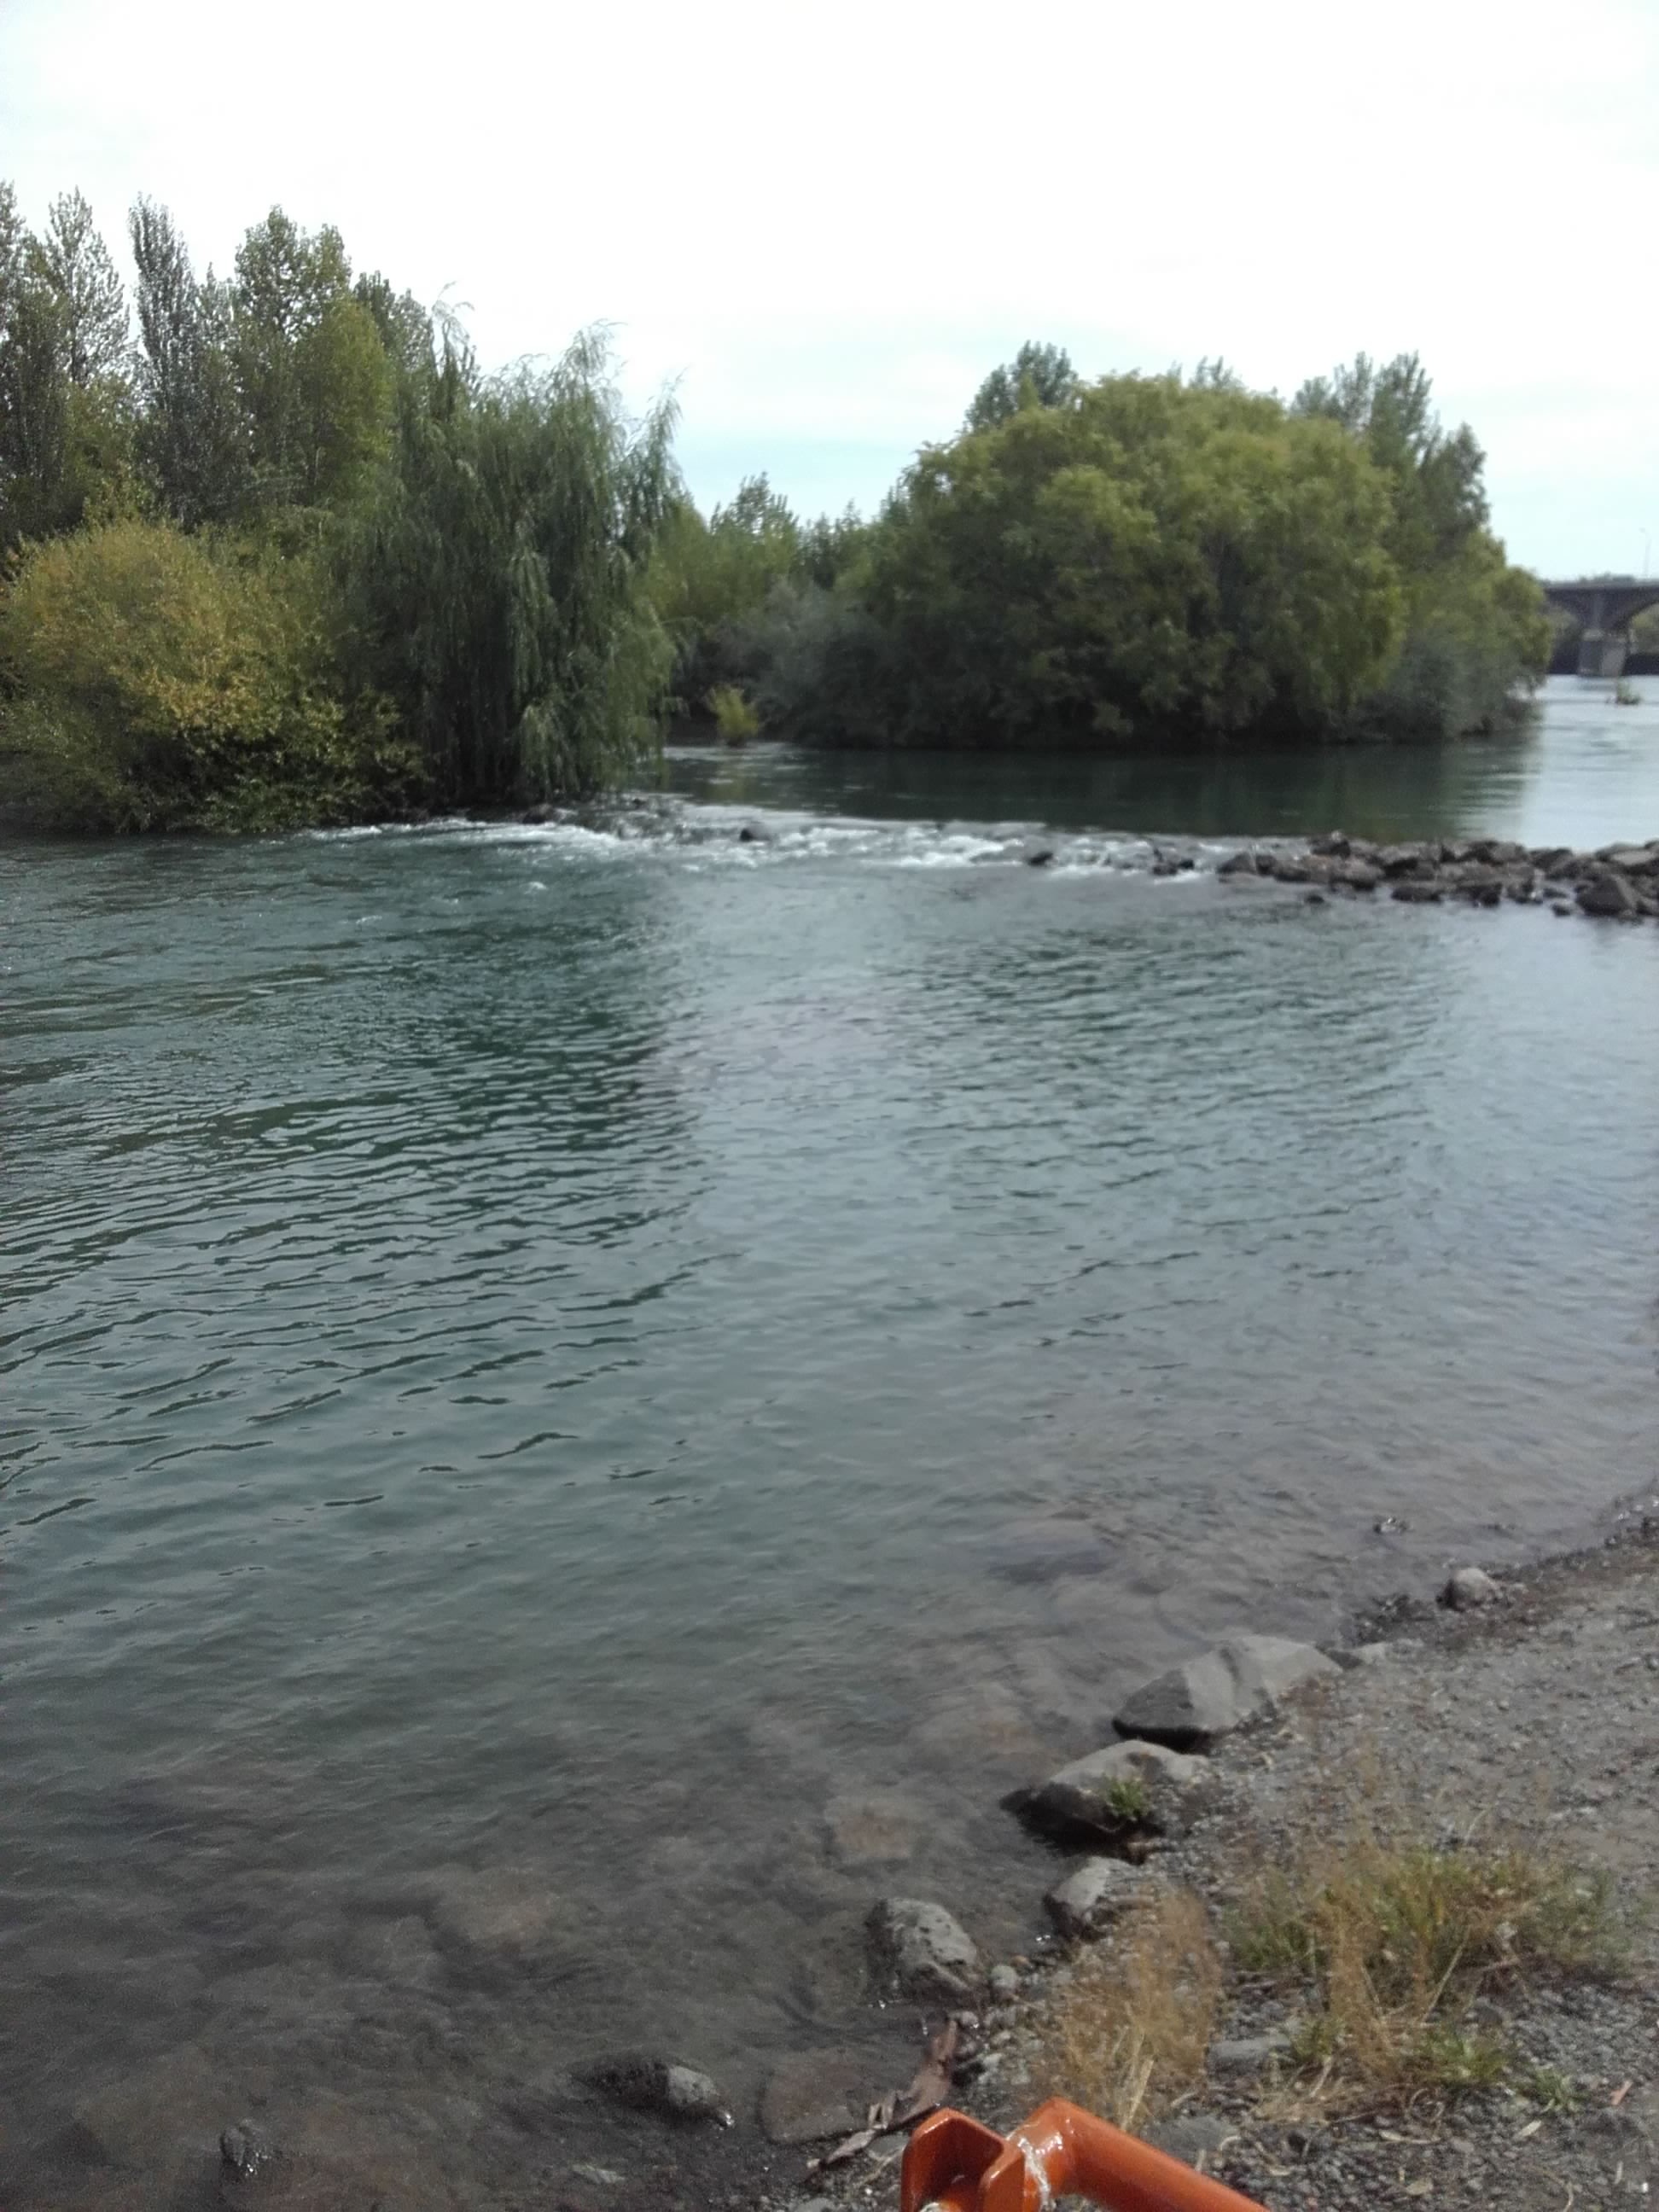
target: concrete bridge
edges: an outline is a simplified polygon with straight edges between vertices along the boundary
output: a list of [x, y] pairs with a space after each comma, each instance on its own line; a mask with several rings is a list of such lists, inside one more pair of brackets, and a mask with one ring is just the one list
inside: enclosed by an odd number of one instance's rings
[[1629, 646], [1629, 624], [1638, 614], [1659, 603], [1659, 581], [1626, 576], [1604, 576], [1540, 585], [1549, 603], [1571, 616], [1580, 629], [1577, 672], [1583, 677], [1615, 679], [1622, 674]]

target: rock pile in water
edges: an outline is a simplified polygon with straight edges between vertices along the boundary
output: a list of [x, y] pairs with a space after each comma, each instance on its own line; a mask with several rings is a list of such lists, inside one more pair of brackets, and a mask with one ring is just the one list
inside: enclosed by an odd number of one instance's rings
[[1506, 899], [1519, 903], [1551, 903], [1556, 911], [1614, 920], [1659, 919], [1659, 839], [1644, 845], [1614, 844], [1586, 853], [1565, 847], [1529, 848], [1502, 839], [1435, 840], [1383, 843], [1333, 831], [1297, 853], [1243, 847], [1221, 862], [1217, 873], [1226, 878], [1262, 877], [1289, 884], [1353, 893], [1386, 891], [1402, 902], [1437, 902], [1450, 897], [1492, 907]]

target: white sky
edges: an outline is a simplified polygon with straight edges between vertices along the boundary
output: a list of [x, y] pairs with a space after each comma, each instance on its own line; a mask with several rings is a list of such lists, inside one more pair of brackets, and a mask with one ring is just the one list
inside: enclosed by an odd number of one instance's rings
[[586, 322], [614, 323], [632, 397], [679, 379], [682, 464], [705, 505], [761, 467], [803, 510], [873, 504], [920, 442], [952, 430], [981, 375], [1029, 336], [1062, 341], [1084, 374], [1224, 357], [1252, 383], [1285, 390], [1358, 349], [1421, 352], [1448, 420], [1468, 419], [1486, 447], [1495, 521], [1515, 557], [1547, 574], [1641, 569], [1659, 519], [1659, 291], [1644, 285], [1659, 216], [1659, 0], [1401, 0], [1362, 9], [1332, 0], [1052, 0], [1025, 10], [945, 0], [640, 0], [609, 9], [556, 0], [293, 0], [258, 9], [228, 0], [0, 0], [0, 167], [37, 222], [54, 192], [79, 185], [125, 264], [124, 210], [142, 189], [173, 209], [201, 264], [228, 265], [241, 230], [276, 201], [303, 223], [337, 222], [355, 259], [429, 301], [453, 287], [486, 363], [556, 348]]

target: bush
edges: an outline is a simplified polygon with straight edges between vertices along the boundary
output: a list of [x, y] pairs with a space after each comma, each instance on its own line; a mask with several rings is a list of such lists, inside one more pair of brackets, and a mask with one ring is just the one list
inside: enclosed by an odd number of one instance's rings
[[415, 759], [392, 738], [384, 703], [366, 696], [349, 708], [335, 695], [314, 568], [301, 557], [277, 560], [246, 545], [187, 537], [167, 524], [126, 520], [24, 550], [0, 599], [0, 726], [15, 794], [51, 823], [107, 830], [266, 826], [350, 816], [419, 781]]
[[738, 686], [727, 684], [714, 686], [707, 695], [706, 704], [714, 719], [721, 740], [727, 744], [742, 744], [757, 734], [762, 726], [757, 710]]

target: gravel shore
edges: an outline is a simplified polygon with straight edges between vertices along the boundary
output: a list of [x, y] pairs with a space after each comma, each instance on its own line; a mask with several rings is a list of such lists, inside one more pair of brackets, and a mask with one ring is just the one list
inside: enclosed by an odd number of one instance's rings
[[[1607, 1870], [1631, 1934], [1626, 1962], [1610, 1979], [1536, 1978], [1491, 2000], [1490, 2014], [1522, 2062], [1522, 2082], [1369, 2114], [1295, 2116], [1275, 2057], [1258, 2056], [1278, 2023], [1275, 1999], [1237, 1974], [1230, 1976], [1206, 2082], [1144, 2131], [1278, 2212], [1317, 2212], [1391, 2202], [1503, 2197], [1521, 2207], [1563, 2212], [1646, 2197], [1659, 2159], [1659, 2012], [1654, 1996], [1655, 1942], [1641, 1911], [1659, 1873], [1659, 1530], [1645, 1525], [1604, 1548], [1509, 1577], [1499, 1603], [1461, 1614], [1403, 1600], [1360, 1632], [1372, 1640], [1363, 1662], [1304, 1692], [1268, 1725], [1231, 1738], [1212, 1753], [1216, 1807], [1154, 1865], [1224, 1911], [1263, 1866], [1285, 1863], [1360, 1763], [1449, 1850], [1504, 1834], [1524, 1834], [1584, 1869]], [[993, 2063], [956, 2099], [1000, 2128], [1016, 2122], [1042, 2092], [1043, 2044], [1078, 1954], [1059, 1947], [1024, 1976], [1018, 1996], [985, 2020]], [[850, 2181], [849, 2194], [872, 2203], [891, 2198], [893, 2175]]]

